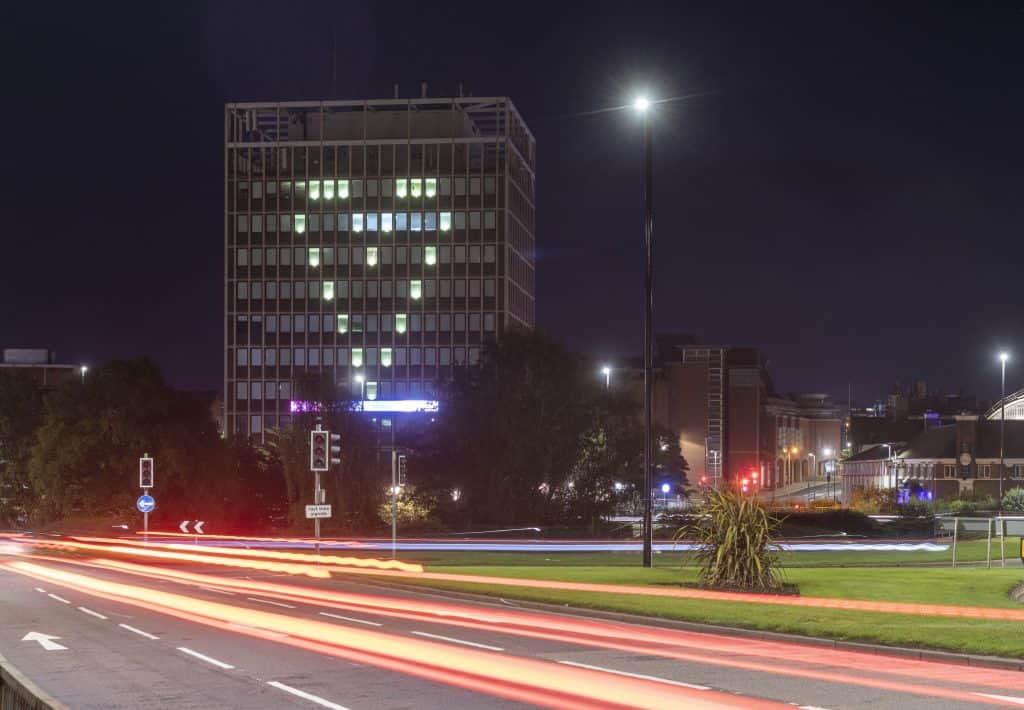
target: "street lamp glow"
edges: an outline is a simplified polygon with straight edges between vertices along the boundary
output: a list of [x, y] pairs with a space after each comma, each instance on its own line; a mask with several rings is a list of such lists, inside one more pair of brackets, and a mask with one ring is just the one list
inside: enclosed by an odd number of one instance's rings
[[667, 495], [671, 490], [671, 487], [669, 483], [663, 483], [661, 487], [661, 489], [662, 493]]
[[355, 375], [354, 379], [357, 383], [362, 384], [365, 382], [365, 376], [362, 374], [359, 374]]
[[607, 366], [603, 366], [601, 369], [601, 373], [606, 376], [610, 375], [611, 371], [611, 367]]
[[640, 113], [645, 113], [649, 109], [650, 105], [650, 100], [645, 96], [641, 95], [636, 98], [633, 103], [634, 109]]
[[605, 379], [606, 385], [606, 389], [610, 389], [610, 377], [612, 369], [609, 365], [605, 365], [601, 367], [601, 372]]
[[1005, 352], [1003, 352], [999, 354], [999, 358], [1002, 363], [1006, 363], [1007, 362], [1009, 358], [1009, 354]]
[[827, 447], [827, 448], [823, 449], [822, 454], [826, 457], [831, 457], [835, 451], [831, 448]]

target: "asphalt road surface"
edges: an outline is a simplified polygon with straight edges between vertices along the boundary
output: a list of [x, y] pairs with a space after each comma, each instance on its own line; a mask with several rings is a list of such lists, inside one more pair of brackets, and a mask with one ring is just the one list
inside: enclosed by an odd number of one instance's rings
[[1024, 673], [921, 661], [802, 645], [688, 632], [522, 610], [509, 603], [478, 603], [350, 581], [337, 574], [325, 580], [284, 573], [202, 565], [105, 561], [100, 557], [60, 558], [0, 544], [0, 653], [42, 688], [72, 708], [396, 708], [627, 707], [758, 707], [936, 709], [1024, 705]]

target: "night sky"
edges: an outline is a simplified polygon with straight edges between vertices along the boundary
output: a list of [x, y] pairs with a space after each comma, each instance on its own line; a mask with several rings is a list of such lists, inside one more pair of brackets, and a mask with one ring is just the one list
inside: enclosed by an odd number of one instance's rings
[[[831, 3], [459, 3], [447, 2], [317, 2], [23, 3], [8, 24], [4, 132], [0, 346], [55, 348], [63, 360], [97, 363], [112, 357], [152, 355], [178, 387], [213, 389], [222, 387], [223, 105], [226, 101], [388, 98], [396, 81], [407, 98], [426, 80], [432, 96], [466, 93], [511, 96], [538, 139], [538, 322], [596, 358], [640, 353], [642, 295], [640, 131], [629, 111], [592, 112], [625, 103], [643, 86], [655, 97], [689, 97], [659, 105], [655, 137], [656, 329], [697, 334], [703, 342], [761, 347], [780, 391], [825, 391], [864, 400], [921, 376], [935, 387], [998, 396], [998, 347], [1018, 353], [1008, 372], [1008, 389], [1024, 383], [1024, 2]], [[332, 88], [332, 44], [337, 39], [337, 82]]]

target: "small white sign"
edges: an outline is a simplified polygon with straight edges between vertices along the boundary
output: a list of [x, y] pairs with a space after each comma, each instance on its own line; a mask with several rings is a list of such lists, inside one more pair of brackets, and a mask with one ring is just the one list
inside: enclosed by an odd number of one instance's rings
[[305, 516], [307, 519], [326, 518], [332, 517], [332, 506], [329, 504], [318, 504], [314, 505], [305, 505]]

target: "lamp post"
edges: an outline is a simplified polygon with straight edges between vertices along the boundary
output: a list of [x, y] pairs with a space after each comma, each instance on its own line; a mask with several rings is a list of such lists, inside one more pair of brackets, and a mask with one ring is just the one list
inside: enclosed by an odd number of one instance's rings
[[85, 381], [86, 374], [88, 370], [88, 366], [84, 365], [81, 365], [80, 368], [81, 380], [84, 385]]
[[1005, 468], [1005, 387], [1006, 363], [1009, 358], [1009, 354], [1003, 351], [999, 356], [1001, 364], [1001, 372], [1000, 433], [1000, 465], [999, 488], [999, 496], [998, 511], [1002, 512], [1003, 504]]
[[808, 451], [807, 456], [811, 458], [813, 462], [812, 465], [812, 470], [813, 474], [811, 482], [808, 483], [807, 492], [807, 501], [809, 506], [812, 496], [812, 488], [817, 479], [817, 463], [816, 454]]
[[644, 476], [643, 567], [652, 567], [653, 530], [652, 525], [652, 486], [653, 450], [652, 423], [653, 347], [653, 263], [652, 258], [653, 236], [653, 200], [652, 135], [649, 110], [651, 103], [646, 96], [638, 96], [632, 106], [641, 115], [643, 128], [644, 176], [643, 189], [644, 211], [643, 235], [645, 259], [643, 343], [644, 379]]
[[604, 376], [606, 385], [606, 390], [610, 389], [610, 377], [612, 370], [611, 366], [605, 365], [601, 368], [601, 372]]
[[834, 504], [831, 493], [832, 483], [832, 477], [834, 474], [834, 463], [832, 472], [828, 470], [828, 464], [832, 459], [834, 451], [831, 447], [825, 447], [822, 452], [824, 459], [823, 463], [826, 465], [827, 483], [827, 487], [826, 494], [830, 500], [829, 505], [832, 506]]
[[355, 382], [359, 383], [360, 389], [360, 405], [365, 397], [364, 393], [365, 385], [365, 376], [362, 374], [357, 374], [354, 378]]

